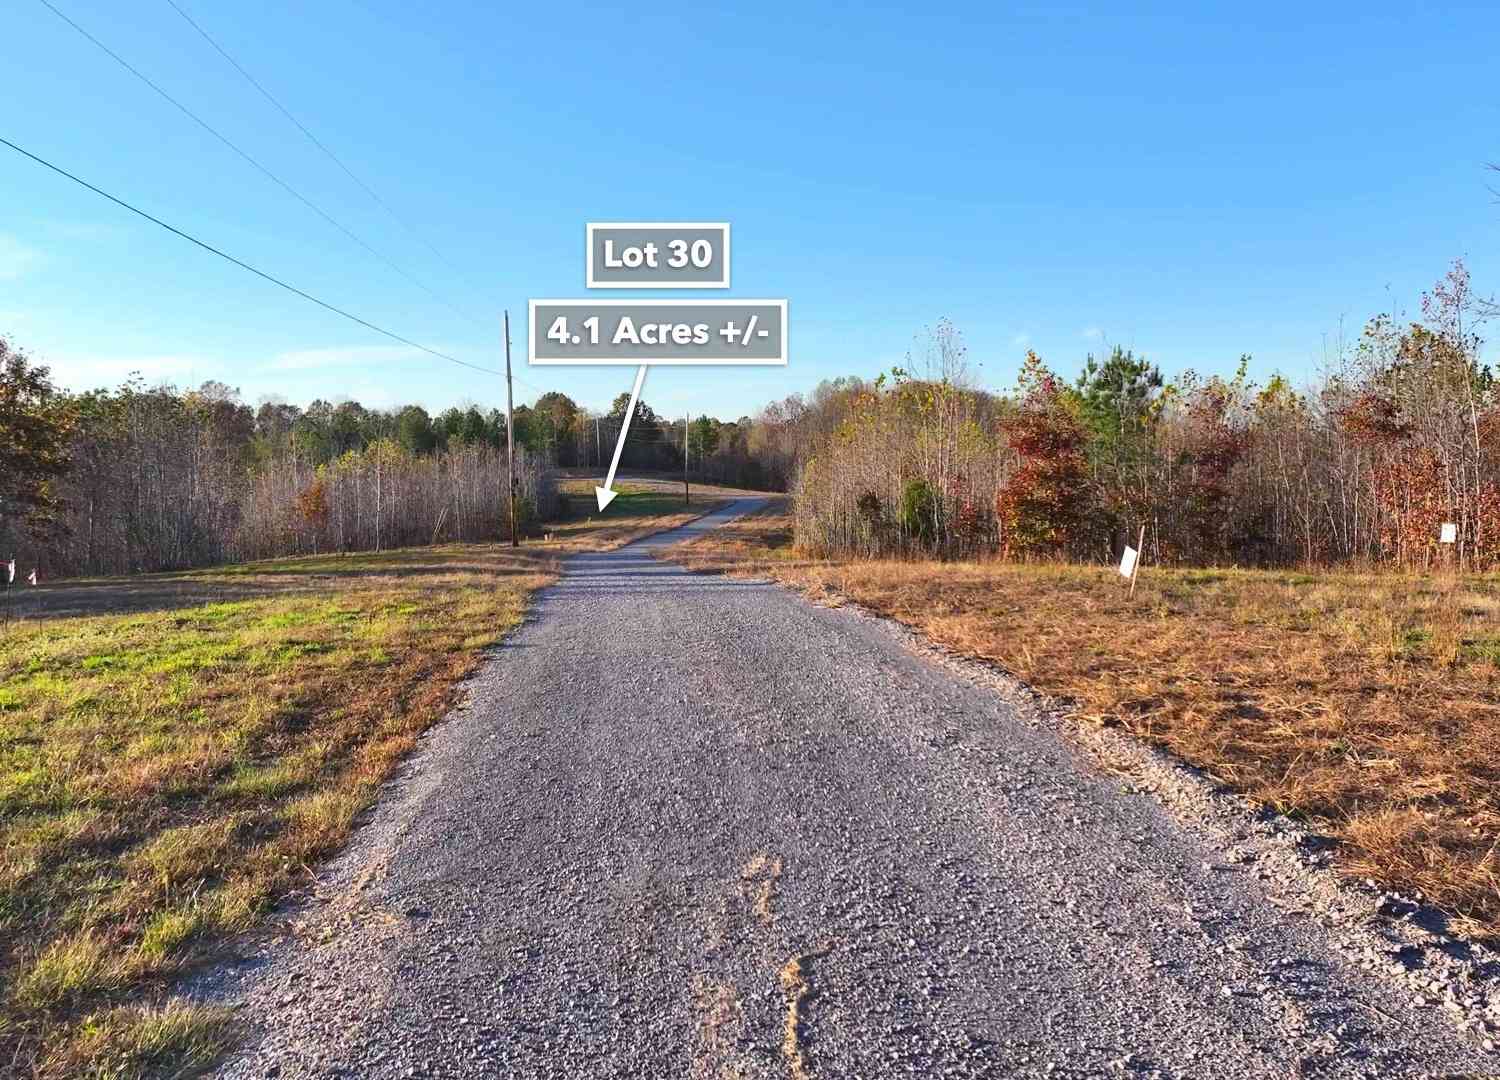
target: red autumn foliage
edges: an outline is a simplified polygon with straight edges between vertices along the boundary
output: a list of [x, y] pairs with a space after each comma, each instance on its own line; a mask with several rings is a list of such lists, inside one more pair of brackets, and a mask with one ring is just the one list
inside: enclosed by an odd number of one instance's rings
[[1065, 396], [1063, 384], [1041, 366], [1034, 354], [1028, 354], [1027, 363], [1032, 385], [1015, 414], [1004, 423], [1004, 436], [1021, 461], [1002, 487], [996, 501], [1004, 554], [1059, 553], [1077, 536], [1090, 502], [1086, 448], [1088, 436]]
[[1388, 397], [1372, 392], [1366, 392], [1357, 397], [1339, 412], [1338, 418], [1344, 431], [1358, 440], [1369, 442], [1381, 442], [1406, 438], [1410, 433], [1410, 425], [1402, 418], [1399, 406]]

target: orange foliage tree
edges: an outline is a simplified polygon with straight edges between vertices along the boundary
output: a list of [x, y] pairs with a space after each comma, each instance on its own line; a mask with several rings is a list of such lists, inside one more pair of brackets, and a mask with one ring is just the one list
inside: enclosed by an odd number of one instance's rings
[[1027, 352], [1020, 383], [1026, 390], [1018, 410], [1003, 423], [1005, 439], [1020, 461], [1008, 477], [995, 500], [1004, 554], [1061, 554], [1079, 537], [1091, 502], [1086, 451], [1087, 436], [1077, 414], [1075, 397], [1032, 351]]
[[319, 536], [326, 530], [329, 519], [329, 510], [326, 487], [320, 474], [296, 496], [296, 508], [297, 516], [308, 528], [312, 538], [312, 551], [317, 554]]

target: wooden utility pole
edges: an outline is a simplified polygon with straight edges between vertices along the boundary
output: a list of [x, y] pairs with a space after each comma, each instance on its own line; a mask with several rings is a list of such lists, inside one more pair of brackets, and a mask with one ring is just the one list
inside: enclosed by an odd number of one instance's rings
[[690, 415], [685, 415], [684, 426], [684, 441], [683, 445], [684, 459], [684, 471], [683, 475], [684, 483], [684, 500], [685, 504], [690, 504], [690, 495], [688, 473], [688, 441], [689, 435]]
[[507, 392], [507, 460], [509, 491], [510, 535], [512, 548], [518, 546], [516, 511], [516, 481], [514, 465], [513, 398], [511, 370], [511, 347], [508, 314], [507, 309], [504, 314], [504, 328]]

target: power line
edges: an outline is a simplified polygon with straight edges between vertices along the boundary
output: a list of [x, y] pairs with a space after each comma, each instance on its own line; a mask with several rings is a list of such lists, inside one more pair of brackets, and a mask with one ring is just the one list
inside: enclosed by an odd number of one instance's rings
[[459, 272], [440, 250], [401, 216], [367, 183], [314, 134], [232, 56], [174, 0], [167, 0], [168, 4], [226, 61], [317, 148], [336, 165], [378, 205], [412, 235], [418, 239], [454, 274], [461, 276]]
[[473, 370], [496, 375], [503, 375], [500, 371], [469, 363], [406, 338], [323, 300], [249, 264], [179, 229], [11, 142], [0, 136], [0, 143], [56, 173], [187, 241], [259, 277], [323, 308], [388, 338], [436, 357]]
[[[394, 220], [420, 241], [456, 276], [463, 275], [444, 254], [395, 210], [367, 183], [310, 130], [277, 98], [174, 0], [165, 1], [228, 63], [257, 91]], [[517, 376], [513, 376], [514, 382], [541, 395], [547, 392]], [[485, 321], [450, 304], [448, 306], [476, 322], [487, 325]]]
[[457, 308], [337, 220], [204, 120], [135, 67], [47, 0], [38, 0], [67, 24], [164, 99], [261, 173], [305, 205], [359, 246], [446, 307], [465, 318], [474, 318]]
[[513, 378], [516, 383], [526, 387], [536, 392], [541, 397], [550, 391], [544, 391], [534, 385], [522, 379], [518, 376], [513, 376]]

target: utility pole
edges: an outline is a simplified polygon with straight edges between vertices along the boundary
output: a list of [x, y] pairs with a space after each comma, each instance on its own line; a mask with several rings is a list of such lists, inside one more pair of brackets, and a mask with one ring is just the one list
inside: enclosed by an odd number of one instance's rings
[[602, 457], [600, 443], [600, 417], [595, 416], [596, 442], [595, 466], [602, 464]]
[[690, 415], [685, 415], [684, 426], [684, 441], [683, 445], [684, 459], [684, 504], [690, 504], [690, 497], [688, 473], [688, 454], [689, 446], [688, 441], [689, 437]]
[[507, 309], [504, 313], [504, 327], [507, 393], [507, 461], [509, 488], [509, 506], [511, 547], [518, 547], [516, 512], [516, 482], [514, 464], [513, 403], [513, 395], [511, 371], [511, 347], [508, 314]]

